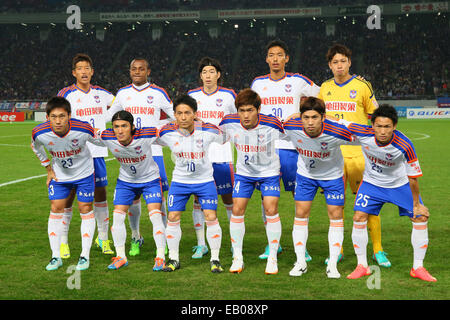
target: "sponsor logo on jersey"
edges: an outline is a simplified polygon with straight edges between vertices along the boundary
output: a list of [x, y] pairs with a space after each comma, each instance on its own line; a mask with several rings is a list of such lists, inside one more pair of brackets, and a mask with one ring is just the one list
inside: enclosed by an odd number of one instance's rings
[[296, 148], [300, 155], [311, 158], [315, 158], [324, 159], [329, 157], [330, 156], [330, 152], [321, 152], [309, 150], [306, 150], [298, 147]]
[[373, 163], [376, 164], [380, 164], [388, 167], [392, 167], [395, 166], [395, 162], [391, 162], [381, 159], [375, 157], [370, 155], [367, 155], [368, 159]]
[[123, 158], [117, 157], [117, 160], [121, 163], [128, 164], [132, 164], [137, 163], [143, 161], [148, 157], [145, 154], [139, 157], [131, 158]]
[[350, 93], [350, 98], [352, 99], [356, 98], [357, 92], [356, 90], [351, 90]]
[[357, 106], [356, 102], [335, 101], [328, 101], [330, 102], [326, 102], [326, 107], [327, 111], [333, 111], [352, 112], [356, 112], [356, 108]]
[[145, 107], [134, 106], [130, 107], [126, 107], [125, 110], [133, 114], [148, 115], [154, 115], [155, 111], [156, 110], [152, 107]]
[[76, 115], [79, 117], [96, 115], [100, 115], [103, 114], [103, 108], [101, 107], [93, 107], [89, 108], [81, 108], [76, 110]]
[[208, 111], [204, 110], [206, 111], [197, 111], [196, 113], [197, 117], [201, 118], [202, 119], [222, 119], [224, 116], [224, 111]]
[[56, 151], [50, 151], [50, 153], [52, 156], [53, 157], [60, 158], [64, 158], [69, 157], [80, 154], [82, 150], [83, 149], [79, 148], [74, 150]]
[[262, 98], [262, 104], [265, 105], [287, 105], [294, 104], [294, 97], [286, 96], [275, 96], [273, 97], [266, 97]]
[[266, 152], [267, 150], [267, 146], [263, 145], [263, 146], [243, 145], [235, 143], [237, 150], [245, 152]]
[[203, 152], [178, 152], [174, 153], [175, 156], [179, 158], [190, 159], [203, 159], [205, 155], [205, 152], [201, 151]]

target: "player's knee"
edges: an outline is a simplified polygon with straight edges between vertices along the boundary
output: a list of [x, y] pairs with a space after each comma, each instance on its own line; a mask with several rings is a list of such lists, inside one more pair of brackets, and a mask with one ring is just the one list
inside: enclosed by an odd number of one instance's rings
[[353, 217], [353, 221], [356, 222], [366, 222], [368, 219], [368, 214], [361, 212], [356, 211]]
[[172, 222], [180, 220], [181, 214], [181, 212], [177, 212], [173, 211], [171, 213], [170, 211], [168, 215], [168, 219], [171, 223]]
[[85, 214], [83, 213], [87, 213], [93, 210], [92, 202], [79, 202], [78, 204], [79, 212]]
[[244, 215], [245, 211], [245, 208], [243, 207], [238, 206], [235, 204], [234, 203], [232, 210], [232, 214], [235, 216], [240, 216]]
[[265, 214], [268, 216], [272, 216], [277, 214], [278, 213], [278, 209], [277, 206], [267, 206], [269, 207], [265, 208]]
[[419, 216], [415, 218], [410, 218], [411, 221], [415, 223], [427, 222], [428, 221], [428, 217], [424, 216]]

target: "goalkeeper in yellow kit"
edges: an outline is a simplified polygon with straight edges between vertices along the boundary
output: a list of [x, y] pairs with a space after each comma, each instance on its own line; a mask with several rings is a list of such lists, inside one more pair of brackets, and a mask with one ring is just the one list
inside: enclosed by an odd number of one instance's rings
[[[377, 102], [370, 83], [354, 75], [349, 75], [349, 69], [351, 65], [351, 50], [345, 46], [340, 44], [335, 44], [328, 50], [327, 55], [328, 65], [332, 72], [334, 77], [324, 82], [321, 86], [318, 98], [323, 99], [326, 105], [327, 114], [336, 118], [343, 119], [361, 124], [367, 125], [371, 114], [378, 106]], [[362, 179], [365, 164], [361, 146], [353, 146], [341, 146], [342, 153], [344, 158], [344, 172], [345, 186], [348, 184], [355, 195]], [[373, 257], [381, 267], [390, 267], [391, 263], [387, 258], [381, 244], [381, 226], [379, 216], [369, 215], [368, 225], [373, 246], [374, 253]], [[341, 248], [340, 261], [343, 256], [343, 252]]]

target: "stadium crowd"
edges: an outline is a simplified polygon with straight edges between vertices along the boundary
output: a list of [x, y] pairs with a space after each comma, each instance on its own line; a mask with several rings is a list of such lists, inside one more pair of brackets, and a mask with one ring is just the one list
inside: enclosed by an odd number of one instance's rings
[[218, 38], [211, 38], [206, 26], [198, 24], [194, 32], [176, 24], [164, 24], [161, 38], [152, 39], [152, 30], [148, 24], [135, 25], [131, 30], [129, 24], [114, 23], [107, 28], [103, 41], [96, 38], [96, 29], [86, 26], [83, 32], [70, 31], [61, 25], [51, 27], [49, 32], [32, 25], [0, 25], [0, 39], [4, 45], [1, 57], [4, 65], [0, 69], [0, 100], [46, 100], [60, 89], [74, 82], [71, 72], [71, 59], [76, 53], [83, 52], [93, 57], [95, 72], [93, 82], [115, 93], [121, 87], [130, 83], [128, 71], [130, 60], [141, 55], [150, 61], [151, 81], [166, 89], [171, 97], [199, 86], [197, 68], [198, 61], [204, 56], [211, 56], [220, 60], [224, 69], [222, 85], [238, 91], [250, 85], [254, 77], [268, 73], [264, 52], [266, 43], [275, 37], [282, 39], [289, 45], [291, 58], [286, 70], [305, 75], [319, 85], [331, 76], [325, 57], [326, 49], [335, 42], [343, 43], [353, 50], [352, 72], [362, 75], [371, 82], [378, 99], [394, 99], [413, 98], [417, 96], [444, 94], [449, 80], [448, 72], [450, 64], [448, 60], [450, 45], [445, 37], [449, 27], [447, 19], [435, 19], [434, 23], [420, 23], [420, 17], [398, 20], [395, 33], [388, 33], [385, 28], [378, 30], [367, 30], [365, 16], [355, 20], [350, 19], [337, 21], [334, 35], [326, 35], [324, 22], [319, 20], [283, 21], [276, 22], [276, 37], [267, 36], [266, 27], [262, 22], [244, 21], [221, 23]]

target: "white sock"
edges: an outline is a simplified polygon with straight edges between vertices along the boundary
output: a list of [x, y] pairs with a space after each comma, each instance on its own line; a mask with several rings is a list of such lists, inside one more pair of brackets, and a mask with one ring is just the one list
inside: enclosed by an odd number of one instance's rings
[[96, 223], [95, 218], [93, 211], [90, 212], [85, 214], [80, 213], [81, 221], [81, 227], [82, 247], [81, 256], [87, 258], [85, 259], [89, 259], [90, 251], [94, 234], [95, 232]]
[[138, 199], [133, 201], [133, 203], [129, 208], [129, 214], [128, 218], [130, 226], [130, 228], [132, 232], [132, 238], [136, 239], [136, 240], [140, 239], [140, 232], [139, 228], [141, 212], [141, 204], [140, 199]]
[[365, 267], [368, 267], [367, 258], [368, 231], [367, 230], [367, 222], [357, 222], [353, 222], [352, 236], [352, 240], [354, 248], [355, 253], [357, 257], [357, 265], [361, 264]]
[[94, 202], [94, 213], [96, 220], [98, 232], [98, 238], [103, 241], [108, 240], [109, 215], [108, 205], [107, 201], [102, 201], [104, 202]]
[[68, 208], [66, 208], [64, 209], [64, 213], [62, 217], [62, 222], [61, 239], [61, 243], [63, 243], [67, 244], [68, 242], [68, 234], [71, 221], [73, 212], [72, 207]]
[[224, 204], [226, 211], [228, 219], [228, 221], [230, 221], [232, 214], [232, 212], [233, 204]]
[[219, 224], [219, 222], [217, 218], [213, 221], [206, 221], [206, 233], [209, 246], [211, 250], [211, 256], [210, 260], [219, 260], [219, 254], [221, 246], [222, 234], [222, 230]]
[[411, 237], [411, 244], [412, 242], [414, 256], [413, 267], [415, 270], [420, 267], [423, 267], [423, 262], [428, 246], [429, 239], [428, 238], [428, 233], [427, 222], [422, 222], [418, 223], [412, 222], [413, 227]]
[[181, 227], [180, 224], [180, 220], [176, 221], [168, 221], [167, 225], [166, 232], [167, 243], [169, 251], [169, 259], [179, 261], [179, 244], [181, 239], [182, 233]]
[[200, 246], [204, 246], [205, 244], [205, 236], [204, 225], [205, 221], [203, 211], [202, 213], [201, 207], [199, 203], [194, 201], [192, 214], [194, 227], [197, 239], [197, 245]]
[[62, 224], [63, 214], [61, 213], [56, 213], [50, 212], [49, 218], [48, 221], [48, 234], [50, 246], [52, 253], [52, 257], [60, 258], [60, 253], [61, 235], [63, 226]]
[[266, 229], [266, 233], [268, 240], [270, 252], [269, 254], [269, 258], [276, 259], [277, 259], [277, 253], [280, 242], [280, 241], [282, 230], [279, 214], [278, 213], [272, 216], [266, 216], [266, 222], [267, 220]]
[[126, 258], [125, 249], [125, 244], [127, 235], [125, 226], [126, 212], [124, 211], [115, 209], [113, 212], [113, 223], [111, 228], [111, 232], [114, 244], [116, 251], [116, 255], [119, 257]]
[[165, 258], [164, 253], [165, 255], [166, 237], [166, 228], [163, 223], [162, 214], [161, 210], [156, 210], [156, 209], [149, 212], [149, 217], [151, 222], [153, 226], [153, 236], [157, 250], [157, 257], [160, 258], [164, 259]]
[[305, 255], [307, 239], [308, 239], [308, 226], [309, 218], [297, 218], [297, 216], [294, 220], [294, 224], [292, 233], [293, 241], [294, 246], [297, 259], [297, 263], [298, 262], [305, 264], [306, 262]]
[[230, 221], [230, 236], [232, 244], [233, 252], [233, 257], [242, 259], [243, 257], [242, 258], [243, 241], [245, 233], [245, 229], [244, 216], [236, 216], [232, 215]]
[[328, 235], [329, 249], [329, 263], [328, 261], [329, 266], [336, 266], [339, 255], [340, 254], [344, 236], [344, 224], [343, 219], [333, 220], [330, 219], [330, 223]]

